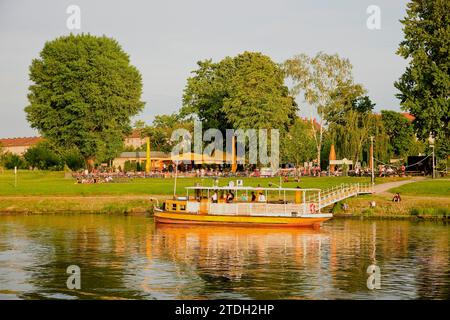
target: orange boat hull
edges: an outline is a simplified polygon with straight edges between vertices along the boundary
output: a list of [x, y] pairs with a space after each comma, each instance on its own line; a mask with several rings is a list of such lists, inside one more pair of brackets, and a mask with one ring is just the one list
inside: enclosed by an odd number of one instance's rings
[[248, 226], [267, 227], [318, 227], [324, 221], [331, 219], [331, 215], [318, 214], [314, 217], [288, 217], [266, 216], [255, 216], [233, 215], [219, 215], [197, 214], [182, 213], [162, 212], [155, 212], [155, 222], [159, 223], [176, 224], [212, 225]]

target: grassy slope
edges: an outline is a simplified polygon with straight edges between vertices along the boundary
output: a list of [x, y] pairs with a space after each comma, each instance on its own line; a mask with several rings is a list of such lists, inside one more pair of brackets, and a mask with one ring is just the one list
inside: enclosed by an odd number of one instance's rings
[[402, 185], [402, 186], [388, 190], [393, 193], [399, 193], [403, 195], [419, 196], [450, 197], [450, 179], [438, 179], [434, 180], [421, 181], [414, 183]]

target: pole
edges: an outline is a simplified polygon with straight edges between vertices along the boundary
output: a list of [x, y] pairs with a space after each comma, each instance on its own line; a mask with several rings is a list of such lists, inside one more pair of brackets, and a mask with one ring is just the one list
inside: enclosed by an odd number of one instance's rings
[[150, 147], [150, 137], [147, 137], [146, 140], [146, 166], [145, 170], [146, 174], [149, 174], [151, 170], [151, 164]]
[[16, 189], [17, 186], [17, 166], [14, 167], [15, 180], [15, 184], [14, 185]]
[[177, 175], [178, 161], [174, 162], [176, 163], [175, 172], [174, 188], [173, 194], [174, 200], [176, 197], [176, 189], [177, 179]]
[[279, 199], [281, 197], [281, 193], [282, 183], [282, 178], [280, 173], [279, 180], [279, 186], [280, 190], [279, 191]]
[[430, 146], [432, 147], [432, 178], [435, 179], [435, 147], [434, 145]]
[[372, 136], [370, 137], [371, 141], [370, 154], [370, 158], [371, 176], [371, 180], [372, 186], [374, 183], [374, 149], [373, 145], [374, 137]]

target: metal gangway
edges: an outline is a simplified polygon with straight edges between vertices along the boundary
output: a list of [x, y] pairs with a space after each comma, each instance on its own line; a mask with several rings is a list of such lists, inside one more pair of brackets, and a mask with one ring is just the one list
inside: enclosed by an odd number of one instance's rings
[[356, 196], [360, 194], [373, 194], [373, 185], [370, 183], [354, 183], [352, 184], [343, 184], [339, 185], [323, 190], [319, 194], [311, 195], [308, 199], [308, 203], [317, 203], [319, 210], [350, 197]]

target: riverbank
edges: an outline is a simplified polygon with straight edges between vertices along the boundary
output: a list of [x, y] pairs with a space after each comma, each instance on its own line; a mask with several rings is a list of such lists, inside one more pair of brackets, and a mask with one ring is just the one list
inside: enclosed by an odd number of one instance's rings
[[[151, 216], [153, 212], [154, 198], [158, 199], [159, 203], [168, 197], [166, 195], [142, 196], [97, 196], [93, 197], [83, 196], [62, 197], [58, 196], [0, 197], [0, 215], [24, 215], [62, 213], [90, 213], [116, 215], [130, 215]], [[403, 195], [400, 203], [392, 202], [392, 194], [386, 192], [381, 194], [360, 196], [349, 199], [345, 201], [349, 206], [348, 212], [343, 212], [339, 203], [330, 209], [336, 217], [345, 218], [357, 218], [408, 219], [435, 219], [450, 218], [450, 197], [427, 197]], [[376, 201], [376, 208], [369, 208], [369, 201]]]
[[[392, 193], [385, 193], [377, 195], [368, 195], [351, 198], [345, 201], [350, 208], [345, 212], [341, 209], [340, 204], [336, 204], [331, 210], [335, 217], [346, 218], [360, 218], [403, 219], [450, 220], [450, 197], [435, 197], [431, 199], [429, 197], [411, 196], [404, 195], [401, 202], [392, 202]], [[374, 200], [376, 204], [375, 208], [371, 208], [369, 203]]]
[[[330, 210], [334, 213], [335, 217], [352, 217], [375, 218], [398, 219], [429, 219], [446, 220], [450, 219], [450, 179], [426, 179], [420, 178], [406, 181], [391, 182], [375, 186], [375, 193], [371, 195], [365, 195], [347, 199], [343, 202], [347, 203], [349, 208], [344, 212], [341, 207], [341, 203], [335, 204]], [[401, 194], [401, 202], [396, 202], [392, 201], [395, 193]], [[370, 207], [371, 201], [375, 201], [375, 208]]]
[[34, 214], [63, 213], [92, 213], [118, 215], [153, 215], [153, 206], [156, 202], [152, 199], [157, 198], [162, 200], [165, 196], [94, 196], [30, 196], [26, 197], [18, 196], [4, 196], [0, 198], [0, 215], [14, 215], [21, 214], [25, 215]]

